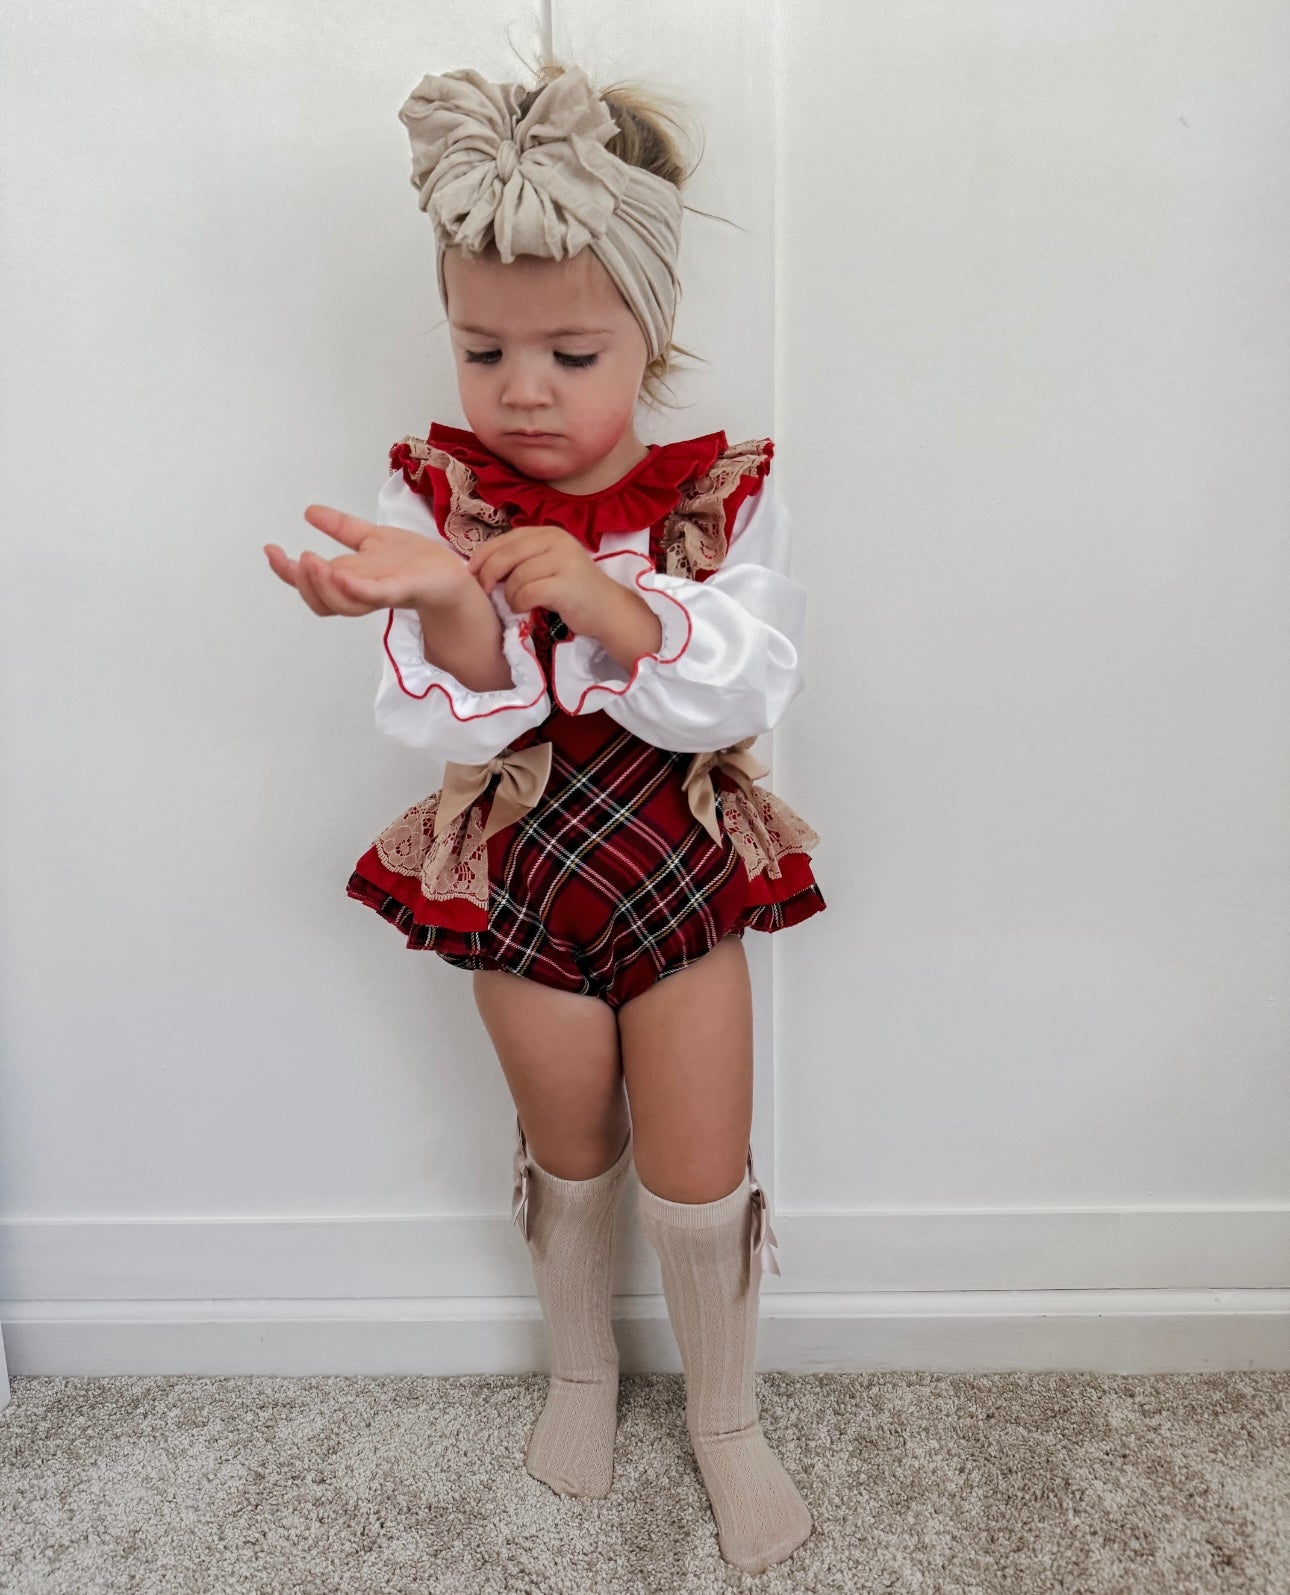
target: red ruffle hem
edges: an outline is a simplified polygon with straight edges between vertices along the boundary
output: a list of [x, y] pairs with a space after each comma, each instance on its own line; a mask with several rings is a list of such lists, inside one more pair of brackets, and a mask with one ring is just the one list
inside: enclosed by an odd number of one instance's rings
[[[486, 840], [482, 839], [498, 778], [437, 839], [432, 835], [440, 792], [431, 793], [386, 827], [353, 867], [346, 894], [372, 908], [404, 933], [410, 946], [478, 953], [493, 939], [505, 939], [530, 911], [571, 941], [596, 939], [614, 897], [648, 896], [656, 905], [660, 938], [676, 916], [678, 899], [693, 900], [722, 922], [722, 931], [752, 929], [770, 933], [792, 926], [827, 907], [812, 870], [810, 851], [819, 836], [779, 798], [755, 785], [750, 798], [722, 770], [713, 770], [722, 841], [718, 846], [692, 813], [682, 785], [691, 756], [651, 747], [620, 727], [603, 711], [573, 718], [555, 710], [545, 723], [516, 738], [512, 750], [552, 741], [554, 758], [546, 790], [533, 808]], [[658, 888], [647, 895], [640, 890], [646, 880]], [[648, 909], [635, 912], [648, 926]]]

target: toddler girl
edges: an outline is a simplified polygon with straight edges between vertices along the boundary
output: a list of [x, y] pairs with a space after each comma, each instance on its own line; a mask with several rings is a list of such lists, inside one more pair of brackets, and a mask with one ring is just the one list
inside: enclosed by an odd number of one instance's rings
[[446, 760], [442, 787], [391, 822], [356, 863], [346, 889], [421, 948], [473, 973], [474, 997], [517, 1106], [512, 1214], [525, 1237], [553, 1350], [547, 1400], [527, 1443], [526, 1470], [561, 1494], [605, 1497], [612, 1482], [619, 1363], [610, 1318], [614, 1210], [630, 1162], [638, 1170], [642, 1223], [660, 1261], [665, 1300], [685, 1370], [687, 1427], [727, 1562], [756, 1573], [788, 1557], [811, 1533], [809, 1510], [761, 1431], [754, 1380], [760, 1275], [778, 1269], [767, 1201], [751, 1163], [752, 1003], [742, 932], [786, 928], [826, 907], [809, 862], [817, 834], [757, 780], [751, 742], [778, 722], [804, 685], [805, 591], [789, 577], [789, 523], [770, 481], [771, 439], [730, 444], [723, 432], [645, 446], [632, 424], [642, 388], [652, 397], [672, 358], [684, 171], [661, 109], [625, 87], [600, 96], [582, 71], [546, 62], [534, 87], [487, 81], [471, 69], [426, 76], [399, 112], [410, 135], [418, 203], [435, 224], [439, 292], [447, 312], [466, 430], [438, 423], [393, 445], [375, 524], [316, 504], [305, 519], [351, 551], [330, 560], [266, 546], [271, 567], [319, 614], [387, 613], [375, 714], [382, 731]]

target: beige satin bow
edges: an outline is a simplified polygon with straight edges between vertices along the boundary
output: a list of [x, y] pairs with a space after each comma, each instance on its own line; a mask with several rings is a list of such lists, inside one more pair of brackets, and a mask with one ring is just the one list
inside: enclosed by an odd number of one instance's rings
[[753, 782], [769, 773], [768, 769], [760, 768], [755, 758], [747, 751], [756, 739], [754, 735], [726, 748], [713, 752], [696, 754], [688, 767], [683, 783], [692, 813], [704, 827], [715, 842], [720, 843], [722, 838], [715, 807], [715, 788], [711, 773], [718, 769], [730, 775], [745, 794], [751, 797]]
[[553, 747], [549, 741], [535, 744], [523, 750], [506, 750], [484, 763], [473, 764], [446, 762], [444, 780], [434, 821], [433, 833], [436, 838], [485, 791], [493, 774], [501, 775], [482, 836], [484, 842], [533, 807], [545, 789], [552, 763]]
[[397, 114], [409, 134], [413, 158], [412, 178], [420, 207], [435, 222], [439, 290], [447, 306], [443, 251], [453, 245], [472, 257], [492, 242], [505, 263], [523, 254], [559, 260], [591, 248], [639, 321], [651, 360], [668, 347], [680, 292], [676, 271], [684, 206], [678, 186], [645, 168], [625, 162], [606, 148], [619, 127], [583, 69], [570, 67], [540, 89], [526, 112], [520, 110], [530, 91], [522, 83], [493, 83], [471, 68], [424, 76]]
[[748, 1159], [748, 1168], [753, 1209], [753, 1220], [750, 1245], [750, 1267], [759, 1267], [763, 1275], [769, 1271], [779, 1275], [781, 1271], [776, 1252], [777, 1240], [770, 1222], [770, 1213], [767, 1195], [755, 1176], [750, 1147]]
[[[750, 1232], [750, 1269], [757, 1268], [764, 1274], [771, 1272], [782, 1276], [777, 1254], [777, 1241], [771, 1224], [768, 1198], [755, 1173], [750, 1147], [747, 1161], [753, 1217]], [[516, 1223], [527, 1241], [530, 1188], [530, 1160], [525, 1137], [517, 1114], [516, 1120], [517, 1134], [513, 1155], [512, 1222]]]
[[513, 1157], [512, 1221], [517, 1223], [524, 1237], [528, 1239], [529, 1167], [529, 1159], [525, 1137], [517, 1114], [517, 1137]]

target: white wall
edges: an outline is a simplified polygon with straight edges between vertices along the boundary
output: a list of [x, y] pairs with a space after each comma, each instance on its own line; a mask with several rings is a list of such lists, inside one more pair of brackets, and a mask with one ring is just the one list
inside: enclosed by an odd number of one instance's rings
[[[785, 1272], [764, 1285], [762, 1366], [1284, 1366], [1287, 1335], [1286, 776], [1284, 279], [1286, 14], [1271, 5], [829, 8], [810, 0], [619, 10], [555, 0], [555, 42], [600, 78], [636, 74], [673, 88], [703, 113], [708, 150], [689, 201], [748, 230], [688, 216], [679, 340], [710, 358], [651, 436], [773, 434], [811, 608], [811, 683], [774, 739], [774, 788], [817, 827], [827, 914], [749, 947], [761, 985], [756, 1134]], [[382, 825], [438, 783], [439, 766], [376, 736], [369, 707], [379, 668], [379, 617], [323, 623], [267, 571], [262, 543], [332, 550], [299, 516], [311, 500], [368, 512], [394, 439], [458, 415], [434, 285], [432, 229], [416, 206], [397, 109], [423, 72], [471, 64], [496, 77], [522, 75], [504, 35], [532, 54], [537, 14], [521, 4], [184, 9], [45, 3], [0, 24], [8, 319], [3, 352], [3, 827], [0, 1309], [13, 1372], [459, 1371], [543, 1366], [526, 1256], [509, 1219], [510, 1100], [461, 971], [407, 951], [394, 929], [343, 896], [350, 866]], [[619, 1263], [624, 1366], [679, 1366], [629, 1214]]]
[[[433, 787], [413, 754], [374, 735], [370, 702], [379, 670], [379, 617], [321, 622], [270, 572], [260, 545], [321, 546], [300, 513], [314, 499], [371, 514], [389, 444], [442, 410], [448, 394], [428, 222], [417, 209], [398, 106], [434, 59], [450, 12], [466, 59], [505, 70], [499, 13], [401, 5], [187, 9], [133, 0], [124, 5], [41, 5], [42, 33], [9, 25], [6, 97], [16, 147], [6, 155], [13, 210], [23, 221], [4, 296], [24, 308], [6, 361], [8, 521], [29, 531], [11, 550], [4, 598], [9, 667], [5, 923], [7, 1216], [340, 1214], [482, 1208], [497, 1202], [496, 1158], [507, 1152], [503, 1081], [449, 967], [408, 953], [395, 931], [343, 895], [351, 865], [382, 825]], [[483, 1144], [459, 1132], [487, 1106]]]
[[[1284, 6], [1096, 3], [1072, 8], [943, 0], [909, 7], [782, 7], [779, 59], [779, 429], [785, 481], [802, 526], [797, 570], [814, 595], [813, 700], [778, 733], [793, 795], [809, 793], [838, 914], [785, 939], [779, 956], [779, 1199], [790, 1208], [1279, 1207], [1290, 1197], [1290, 1090], [1286, 939], [1290, 923], [1290, 665], [1286, 645], [1290, 392], [1286, 378], [1290, 15]], [[1290, 1284], [1290, 1240], [1276, 1277]]]

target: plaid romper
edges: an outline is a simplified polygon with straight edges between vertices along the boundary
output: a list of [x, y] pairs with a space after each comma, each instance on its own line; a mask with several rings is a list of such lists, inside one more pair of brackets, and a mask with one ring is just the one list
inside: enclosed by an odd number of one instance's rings
[[[701, 958], [725, 936], [750, 928], [773, 933], [825, 909], [807, 851], [820, 839], [786, 804], [752, 783], [739, 761], [751, 735], [718, 751], [672, 751], [643, 738], [601, 709], [589, 709], [574, 664], [555, 652], [575, 639], [556, 611], [538, 609], [512, 617], [498, 586], [492, 595], [509, 626], [508, 658], [525, 661], [532, 692], [527, 725], [490, 759], [448, 765], [470, 780], [473, 801], [436, 835], [436, 816], [448, 785], [418, 802], [386, 827], [353, 867], [346, 893], [398, 928], [411, 949], [428, 949], [461, 969], [500, 969], [618, 1007], [665, 976]], [[478, 540], [520, 524], [564, 524], [592, 550], [609, 545], [587, 535], [589, 510], [607, 524], [649, 521], [649, 558], [654, 569], [682, 576], [672, 589], [687, 595], [720, 566], [738, 505], [756, 493], [770, 463], [771, 440], [728, 447], [723, 433], [653, 449], [642, 465], [599, 495], [566, 495], [520, 474], [487, 450], [472, 433], [435, 424], [428, 439], [407, 438], [390, 449], [391, 469], [434, 510], [434, 525], [464, 556]], [[549, 744], [549, 767], [536, 800], [488, 835], [488, 821], [506, 775], [503, 766], [521, 753], [544, 764]], [[393, 695], [401, 712], [416, 711], [404, 677], [426, 662], [407, 653]], [[707, 825], [699, 819], [691, 792], [710, 783]], [[429, 666], [444, 695], [465, 694], [455, 679]], [[660, 657], [669, 658], [668, 633], [681, 620], [666, 610]], [[525, 684], [475, 697], [514, 700]], [[708, 774], [687, 784], [687, 775], [701, 762]], [[486, 714], [469, 717], [478, 736]], [[493, 711], [492, 726], [507, 722], [507, 713]]]

